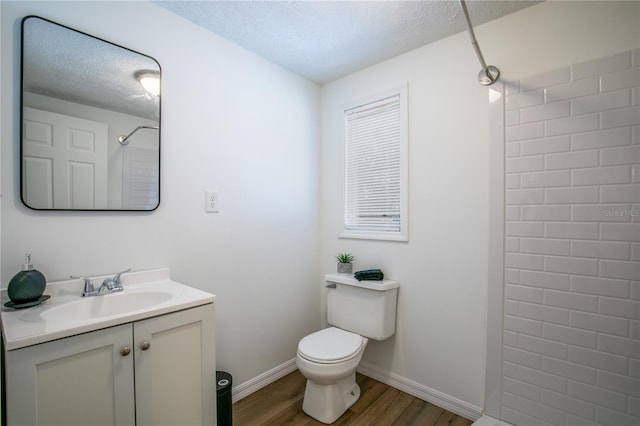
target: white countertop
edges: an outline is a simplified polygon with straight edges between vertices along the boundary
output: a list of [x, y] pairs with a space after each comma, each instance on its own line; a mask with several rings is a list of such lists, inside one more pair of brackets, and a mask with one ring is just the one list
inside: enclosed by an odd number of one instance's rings
[[[4, 345], [6, 350], [12, 350], [74, 335], [114, 326], [207, 304], [214, 303], [216, 297], [212, 294], [172, 281], [170, 277], [169, 269], [163, 268], [153, 270], [132, 272], [122, 274], [123, 292], [83, 298], [82, 293], [84, 286], [83, 280], [77, 279], [48, 283], [44, 294], [52, 297], [39, 306], [17, 310], [5, 307], [4, 303], [9, 300], [5, 288], [1, 292], [2, 309], [0, 315]], [[66, 304], [73, 303], [76, 307], [79, 301], [96, 302], [100, 298], [117, 297], [124, 294], [144, 293], [151, 292], [168, 294], [167, 299], [153, 305], [123, 313], [94, 318], [72, 319], [45, 320], [46, 313], [55, 310], [64, 309]], [[107, 276], [92, 277], [97, 289]]]

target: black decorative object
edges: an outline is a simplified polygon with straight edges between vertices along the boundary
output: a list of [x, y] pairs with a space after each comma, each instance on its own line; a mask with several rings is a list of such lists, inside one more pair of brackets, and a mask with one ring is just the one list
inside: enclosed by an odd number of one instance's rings
[[22, 309], [37, 306], [43, 303], [51, 297], [50, 295], [42, 295], [41, 297], [34, 301], [22, 303], [16, 303], [12, 301], [9, 301], [4, 304], [4, 306], [9, 308], [16, 309]]
[[31, 254], [25, 254], [25, 263], [22, 267], [22, 270], [13, 277], [9, 283], [7, 290], [8, 296], [15, 306], [20, 306], [39, 301], [46, 287], [46, 278], [41, 272], [34, 269], [31, 263]]
[[381, 281], [385, 278], [383, 272], [379, 269], [370, 269], [368, 270], [358, 271], [354, 273], [354, 277], [359, 281], [367, 280], [370, 281]]

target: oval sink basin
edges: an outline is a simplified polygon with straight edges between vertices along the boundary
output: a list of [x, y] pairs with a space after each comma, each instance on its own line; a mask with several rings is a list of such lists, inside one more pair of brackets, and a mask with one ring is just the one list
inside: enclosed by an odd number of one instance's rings
[[129, 293], [125, 292], [110, 294], [99, 296], [85, 297], [79, 300], [55, 306], [42, 310], [39, 315], [42, 320], [49, 321], [63, 321], [68, 322], [114, 316], [149, 308], [167, 301], [173, 296], [169, 293], [156, 291], [134, 292]]

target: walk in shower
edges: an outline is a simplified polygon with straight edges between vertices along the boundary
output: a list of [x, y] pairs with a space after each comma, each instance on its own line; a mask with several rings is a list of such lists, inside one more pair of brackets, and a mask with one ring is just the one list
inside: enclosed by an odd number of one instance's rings
[[486, 414], [516, 425], [640, 425], [640, 50], [633, 50], [515, 81], [502, 81], [490, 87], [491, 139], [491, 247], [488, 318]]

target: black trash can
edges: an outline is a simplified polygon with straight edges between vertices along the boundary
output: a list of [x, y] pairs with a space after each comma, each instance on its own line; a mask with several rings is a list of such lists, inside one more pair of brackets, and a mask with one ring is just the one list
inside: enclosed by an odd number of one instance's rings
[[232, 377], [229, 373], [222, 371], [216, 371], [216, 377], [217, 409], [217, 426], [232, 426]]

